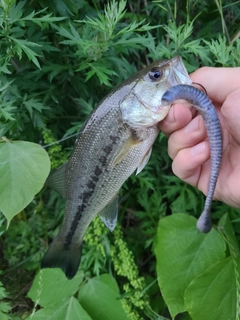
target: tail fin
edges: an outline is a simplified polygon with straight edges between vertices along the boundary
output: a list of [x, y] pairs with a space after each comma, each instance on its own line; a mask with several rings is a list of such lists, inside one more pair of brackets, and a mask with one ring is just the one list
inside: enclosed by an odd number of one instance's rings
[[50, 245], [42, 260], [41, 264], [41, 268], [61, 268], [64, 273], [68, 279], [72, 279], [76, 274], [78, 270], [80, 263], [82, 248], [82, 243], [79, 244], [73, 243], [68, 246], [65, 245], [63, 241], [61, 241], [56, 237]]

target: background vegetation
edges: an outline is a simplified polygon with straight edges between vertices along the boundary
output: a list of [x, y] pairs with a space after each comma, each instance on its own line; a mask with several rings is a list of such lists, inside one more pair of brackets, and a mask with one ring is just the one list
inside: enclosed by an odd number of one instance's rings
[[[202, 235], [195, 228], [196, 218], [203, 208], [204, 198], [200, 192], [182, 182], [172, 174], [170, 160], [167, 154], [167, 140], [161, 133], [154, 146], [154, 151], [149, 163], [142, 173], [128, 179], [121, 191], [118, 225], [114, 233], [109, 233], [98, 218], [93, 221], [86, 234], [81, 267], [76, 277], [69, 282], [59, 270], [40, 270], [40, 262], [49, 243], [60, 228], [64, 211], [64, 200], [53, 191], [44, 188], [34, 197], [42, 187], [50, 169], [49, 158], [53, 169], [65, 162], [71, 152], [75, 138], [63, 139], [77, 133], [89, 113], [112, 88], [153, 60], [181, 55], [189, 73], [203, 65], [222, 66], [238, 66], [240, 61], [240, 1], [176, 1], [124, 1], [78, 0], [28, 1], [0, 0], [0, 138], [0, 187], [0, 275], [0, 319], [90, 319], [97, 320], [120, 319], [173, 319], [216, 320], [238, 319], [240, 312], [239, 289], [239, 272], [240, 212], [221, 203], [215, 202], [211, 211], [216, 227], [207, 235]], [[33, 174], [37, 174], [38, 184], [33, 183]], [[19, 173], [24, 166], [29, 169], [24, 171], [22, 177]], [[37, 145], [45, 146], [48, 154]], [[26, 190], [24, 198], [21, 190]], [[33, 153], [36, 157], [31, 162]]]

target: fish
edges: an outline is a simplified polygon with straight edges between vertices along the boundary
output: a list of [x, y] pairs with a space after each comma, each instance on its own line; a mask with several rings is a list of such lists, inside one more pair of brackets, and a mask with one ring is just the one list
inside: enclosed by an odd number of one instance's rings
[[154, 142], [159, 133], [158, 124], [169, 112], [170, 105], [162, 104], [161, 99], [165, 91], [176, 84], [192, 84], [191, 80], [180, 56], [177, 56], [171, 59], [159, 60], [146, 67], [123, 82], [109, 93], [92, 112], [84, 124], [76, 141], [69, 160], [49, 176], [47, 184], [60, 193], [66, 200], [64, 220], [60, 231], [49, 246], [41, 262], [41, 268], [61, 268], [68, 279], [72, 279], [78, 271], [80, 263], [84, 234], [89, 225], [97, 214], [112, 232], [116, 226], [118, 211], [118, 196], [119, 190], [128, 177], [134, 172], [140, 173], [149, 160]]
[[202, 117], [205, 125], [210, 146], [211, 160], [211, 165], [209, 181], [208, 186], [208, 190], [203, 211], [197, 221], [197, 227], [201, 232], [206, 233], [210, 231], [212, 227], [212, 223], [210, 214], [211, 210], [211, 204], [214, 194], [216, 185], [218, 178], [221, 165], [222, 155], [222, 144], [223, 146], [221, 125], [216, 111], [211, 101], [206, 94], [201, 91], [195, 87], [190, 85], [184, 84], [180, 84], [175, 86], [174, 86], [167, 90], [162, 97], [162, 105], [170, 106], [168, 105], [173, 104], [176, 100], [181, 99], [185, 100], [197, 109], [199, 113]]

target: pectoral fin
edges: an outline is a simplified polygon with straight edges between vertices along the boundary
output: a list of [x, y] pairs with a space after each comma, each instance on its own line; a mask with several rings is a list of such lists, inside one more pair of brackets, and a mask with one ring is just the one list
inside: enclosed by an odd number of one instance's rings
[[67, 165], [67, 162], [64, 164], [59, 168], [51, 173], [48, 178], [46, 182], [46, 186], [48, 186], [55, 190], [65, 198], [65, 173]]
[[99, 215], [101, 219], [110, 231], [113, 231], [115, 228], [117, 222], [118, 210], [118, 193], [108, 204], [100, 213], [99, 211]]
[[131, 149], [132, 148], [142, 141], [142, 139], [141, 141], [133, 131], [132, 134], [130, 138], [120, 147], [119, 151], [115, 157], [114, 161], [113, 162], [113, 167], [122, 161], [128, 154]]
[[136, 175], [140, 173], [146, 165], [148, 162], [150, 158], [152, 151], [152, 146], [147, 152], [143, 158], [137, 169]]

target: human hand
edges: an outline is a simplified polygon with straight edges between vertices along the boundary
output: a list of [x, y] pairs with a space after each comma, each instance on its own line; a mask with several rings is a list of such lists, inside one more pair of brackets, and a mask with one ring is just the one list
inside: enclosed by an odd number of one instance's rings
[[[196, 71], [190, 75], [192, 80], [201, 84], [205, 87], [217, 111], [221, 124], [223, 136], [223, 150], [222, 161], [218, 181], [216, 186], [214, 198], [222, 201], [234, 207], [240, 207], [240, 68], [217, 68], [205, 67]], [[206, 195], [207, 194], [210, 172], [210, 150], [204, 123], [201, 117], [193, 107], [189, 108], [182, 104], [174, 104], [171, 108], [167, 116], [159, 125], [160, 130], [169, 135], [168, 146], [168, 151], [169, 155], [173, 160], [172, 168], [174, 173], [182, 180], [196, 187]]]

